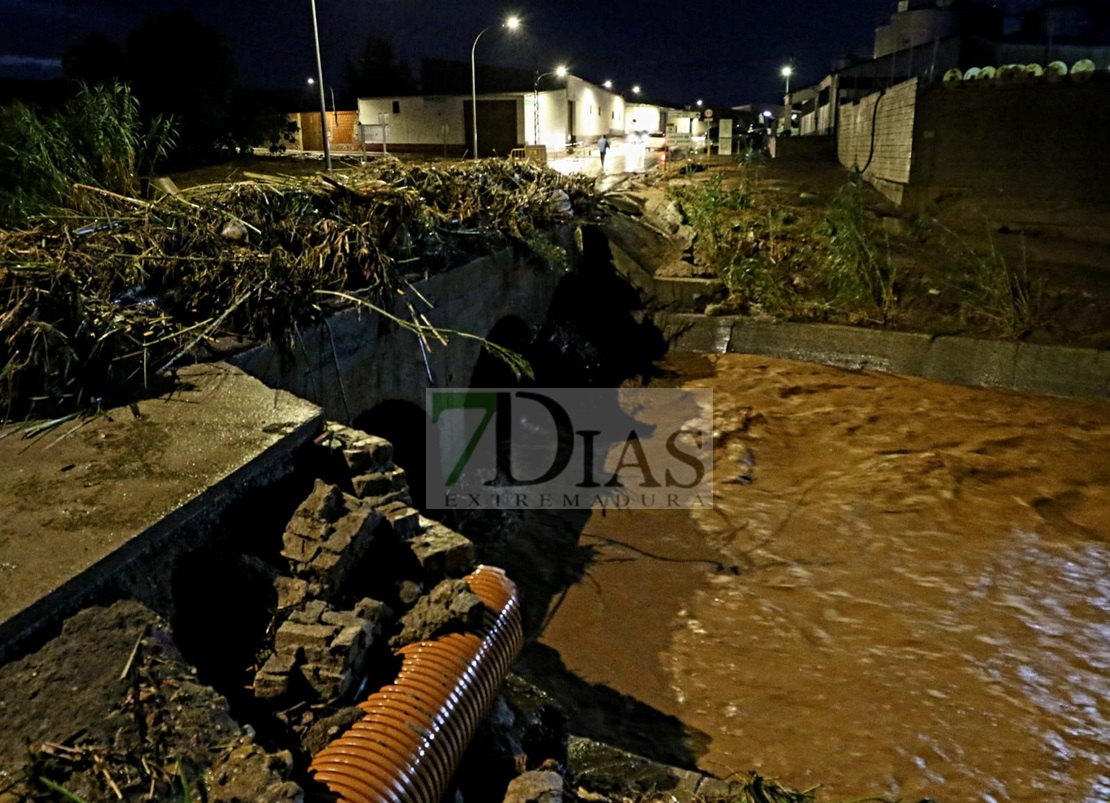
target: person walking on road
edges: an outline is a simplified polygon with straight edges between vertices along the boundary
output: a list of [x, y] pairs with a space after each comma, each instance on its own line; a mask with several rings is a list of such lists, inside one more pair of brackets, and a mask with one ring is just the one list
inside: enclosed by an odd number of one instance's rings
[[606, 154], [610, 145], [607, 138], [603, 133], [597, 142], [602, 168], [604, 168]]

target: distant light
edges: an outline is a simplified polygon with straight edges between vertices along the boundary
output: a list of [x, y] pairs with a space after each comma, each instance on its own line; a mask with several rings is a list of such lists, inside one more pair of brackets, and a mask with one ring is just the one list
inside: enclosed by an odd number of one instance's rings
[[556, 68], [555, 72], [556, 76], [561, 78], [567, 76], [568, 70], [566, 66], [561, 65]]
[[792, 75], [793, 71], [792, 67], [788, 65], [783, 67], [781, 71], [781, 75], [788, 78]]
[[315, 83], [315, 79], [311, 77], [310, 76], [307, 80], [307, 84], [310, 85], [314, 85]]
[[606, 80], [603, 85], [606, 89], [612, 89], [614, 83], [610, 80]]
[[514, 30], [521, 25], [521, 21], [519, 17], [515, 16], [511, 16], [505, 20], [505, 27]]
[[699, 108], [700, 107], [703, 105], [703, 101], [702, 99], [698, 99], [696, 102], [696, 104]]
[[764, 112], [763, 110], [762, 116], [767, 119], [771, 119], [773, 117], [773, 113], [769, 110], [765, 110]]
[[796, 113], [792, 113], [791, 118], [792, 120], [796, 120], [798, 118], [798, 114]]
[[634, 85], [632, 88], [632, 92], [635, 94], [639, 94], [641, 91], [641, 87], [638, 85]]

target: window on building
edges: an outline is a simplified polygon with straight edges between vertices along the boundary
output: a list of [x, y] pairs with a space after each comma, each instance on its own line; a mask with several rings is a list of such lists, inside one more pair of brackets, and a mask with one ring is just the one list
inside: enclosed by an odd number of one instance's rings
[[392, 114], [400, 114], [400, 105], [399, 101], [395, 100], [392, 103]]

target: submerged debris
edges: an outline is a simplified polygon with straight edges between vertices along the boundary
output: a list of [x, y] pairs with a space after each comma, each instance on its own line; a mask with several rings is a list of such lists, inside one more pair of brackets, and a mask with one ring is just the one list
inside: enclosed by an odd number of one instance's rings
[[185, 356], [222, 336], [291, 343], [298, 326], [321, 319], [343, 290], [370, 304], [392, 304], [408, 287], [405, 275], [423, 275], [453, 267], [492, 249], [515, 243], [551, 261], [545, 231], [593, 211], [592, 183], [581, 176], [565, 176], [528, 162], [497, 160], [408, 164], [387, 156], [348, 171], [304, 177], [248, 175], [247, 181], [199, 186], [152, 201], [127, 197], [88, 186], [76, 186], [83, 209], [98, 208], [98, 214], [63, 212], [33, 222], [23, 231], [0, 231], [0, 421], [59, 416], [97, 406], [102, 398], [118, 403], [151, 386]]

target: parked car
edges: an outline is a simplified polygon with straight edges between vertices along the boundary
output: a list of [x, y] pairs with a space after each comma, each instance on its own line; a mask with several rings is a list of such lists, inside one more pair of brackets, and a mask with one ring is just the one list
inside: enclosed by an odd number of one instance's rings
[[668, 146], [667, 138], [664, 132], [652, 132], [644, 135], [643, 141], [646, 150], [661, 151], [667, 150]]

